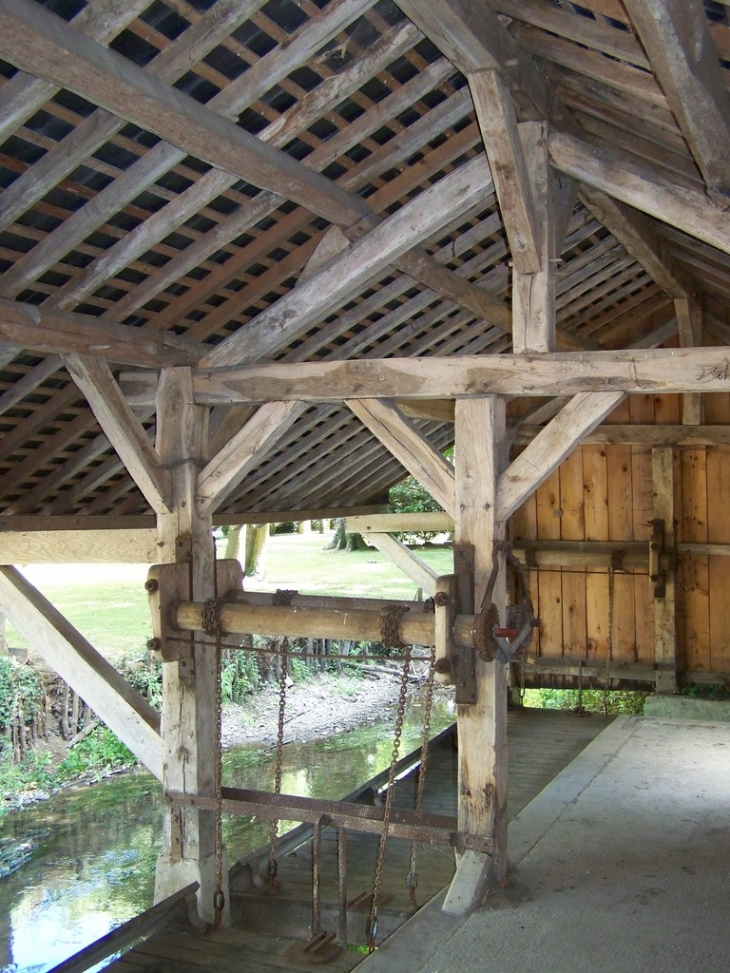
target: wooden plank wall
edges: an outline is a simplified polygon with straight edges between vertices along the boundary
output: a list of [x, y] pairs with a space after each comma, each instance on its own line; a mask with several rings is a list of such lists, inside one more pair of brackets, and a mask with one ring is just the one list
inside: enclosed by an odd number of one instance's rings
[[[615, 542], [618, 550], [625, 541], [648, 542], [653, 511], [652, 490], [652, 455], [650, 446], [585, 446], [576, 450], [513, 517], [513, 538], [525, 540], [598, 541]], [[530, 571], [530, 591], [542, 627], [531, 649], [542, 657], [570, 659], [605, 665], [608, 645], [609, 575], [608, 569], [544, 569]], [[728, 585], [729, 557], [700, 555], [682, 555], [677, 578], [677, 633], [680, 672], [730, 673], [730, 599]], [[730, 544], [730, 446], [675, 449], [675, 503], [678, 545], [689, 542]], [[613, 659], [618, 663], [654, 664], [653, 588], [646, 574], [636, 570], [615, 573]], [[611, 423], [670, 424], [682, 422], [680, 396], [631, 396], [606, 420]], [[730, 394], [705, 395], [705, 421], [709, 424], [730, 424]]]

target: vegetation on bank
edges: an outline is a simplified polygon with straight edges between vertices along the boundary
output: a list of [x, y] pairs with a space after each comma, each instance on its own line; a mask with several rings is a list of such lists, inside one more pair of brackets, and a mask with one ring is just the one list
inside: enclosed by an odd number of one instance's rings
[[642, 715], [644, 708], [644, 702], [650, 692], [621, 690], [583, 689], [581, 693], [576, 689], [526, 689], [524, 695], [524, 705], [535, 708], [568, 710], [576, 712], [599, 713], [610, 715], [628, 714], [633, 715]]

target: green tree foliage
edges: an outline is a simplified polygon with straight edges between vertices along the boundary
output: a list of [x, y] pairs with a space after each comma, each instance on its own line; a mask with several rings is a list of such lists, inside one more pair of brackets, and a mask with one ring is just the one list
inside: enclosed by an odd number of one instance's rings
[[[413, 476], [408, 476], [389, 491], [389, 504], [390, 512], [399, 513], [443, 512], [443, 509]], [[395, 535], [404, 543], [424, 543], [430, 540], [435, 536], [436, 532], [424, 531], [414, 531], [412, 532], [401, 532]]]

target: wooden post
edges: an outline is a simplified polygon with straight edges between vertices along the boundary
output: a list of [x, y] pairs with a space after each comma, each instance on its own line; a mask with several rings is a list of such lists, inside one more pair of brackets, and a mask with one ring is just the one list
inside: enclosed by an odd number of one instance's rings
[[[677, 683], [677, 646], [676, 631], [675, 570], [665, 565], [665, 596], [654, 598], [654, 626], [655, 664], [666, 667], [657, 669], [656, 692], [676, 693]], [[664, 520], [664, 551], [673, 554], [676, 549], [676, 537], [674, 523], [674, 483], [673, 450], [670, 446], [652, 449], [653, 507], [654, 519]]]
[[[199, 468], [204, 465], [208, 410], [194, 404], [190, 369], [184, 368], [162, 370], [157, 395], [157, 450], [171, 477], [171, 511], [158, 513], [157, 522], [161, 561], [189, 564], [189, 590], [191, 599], [203, 601], [215, 596], [215, 553], [212, 532], [212, 512], [201, 513], [195, 496]], [[218, 694], [216, 653], [194, 646], [183, 660], [163, 663], [162, 737], [163, 755], [163, 784], [166, 791], [178, 791], [210, 797], [215, 795], [215, 771], [218, 755], [215, 709]], [[166, 811], [164, 850], [157, 863], [155, 901], [160, 901], [194, 881], [199, 882], [198, 907], [202, 919], [214, 921], [213, 897], [216, 883], [215, 814], [212, 810], [178, 809]], [[223, 873], [226, 902], [225, 922], [231, 922], [225, 856]]]
[[6, 635], [6, 622], [7, 620], [5, 614], [0, 612], [0, 655], [8, 656], [9, 652]]
[[[449, 914], [465, 914], [481, 904], [487, 885], [503, 881], [507, 870], [506, 823], [507, 775], [507, 666], [498, 662], [486, 663], [476, 658], [477, 695], [475, 704], [458, 706], [459, 771], [458, 830], [494, 837], [495, 846], [492, 858], [470, 850], [462, 855], [443, 907]], [[504, 399], [494, 396], [456, 401], [455, 427], [456, 502], [455, 545], [472, 545], [474, 550], [474, 599], [478, 610], [492, 571], [495, 542], [505, 538], [505, 524], [496, 519], [496, 497], [499, 475], [504, 465], [506, 420]], [[504, 618], [506, 591], [504, 564], [500, 555], [501, 569], [491, 597]]]

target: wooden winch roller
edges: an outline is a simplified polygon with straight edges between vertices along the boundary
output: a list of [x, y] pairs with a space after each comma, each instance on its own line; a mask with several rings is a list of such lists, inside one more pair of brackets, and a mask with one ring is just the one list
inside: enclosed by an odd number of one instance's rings
[[[217, 565], [219, 597], [213, 603], [192, 601], [187, 597], [188, 575], [185, 564], [157, 565], [150, 570], [146, 586], [150, 597], [154, 636], [149, 645], [163, 660], [189, 664], [193, 642], [184, 633], [205, 632], [218, 640], [253, 633], [274, 638], [295, 637], [380, 642], [389, 646], [418, 645], [436, 647], [438, 681], [456, 686], [458, 702], [474, 702], [474, 669], [476, 656], [485, 661], [509, 661], [504, 648], [521, 634], [518, 629], [500, 626], [492, 605], [478, 613], [459, 611], [459, 576], [449, 576], [438, 579], [436, 596], [427, 602], [413, 602], [305, 596], [294, 593], [248, 593], [242, 590], [242, 577], [238, 562], [219, 561]], [[214, 631], [210, 626], [211, 611], [215, 619]]]

